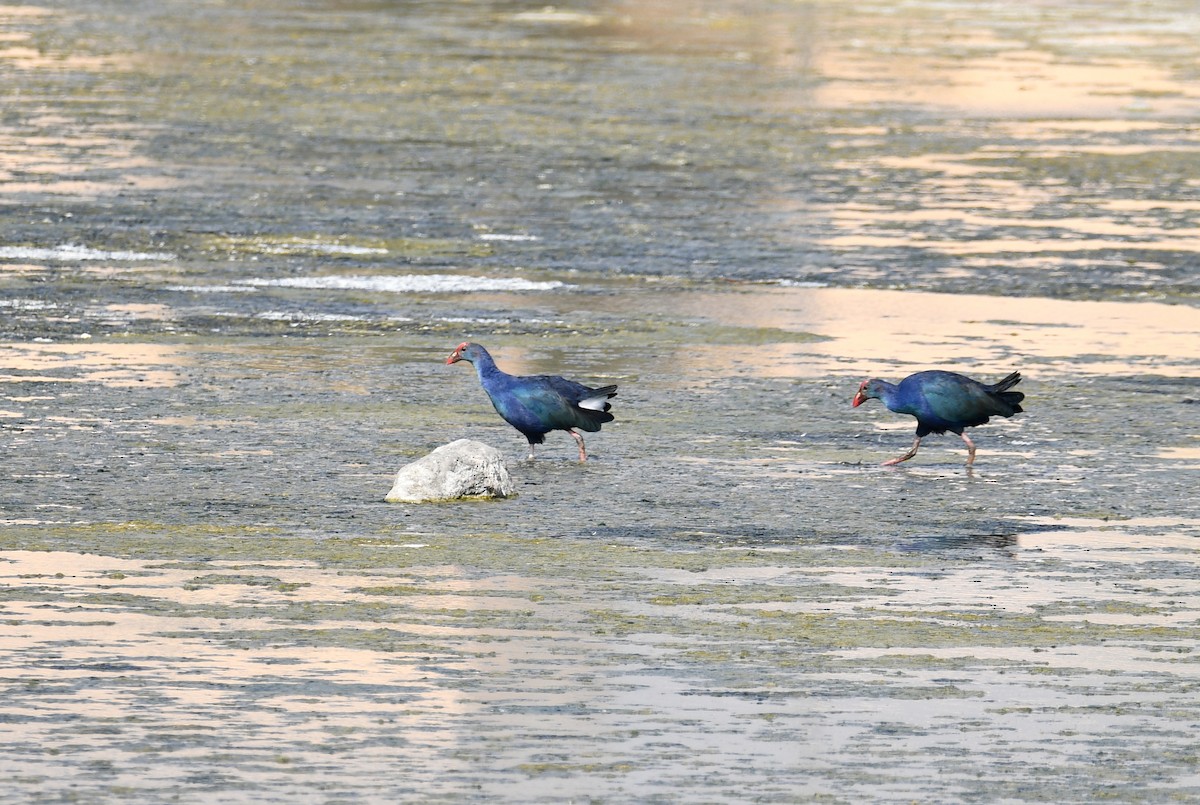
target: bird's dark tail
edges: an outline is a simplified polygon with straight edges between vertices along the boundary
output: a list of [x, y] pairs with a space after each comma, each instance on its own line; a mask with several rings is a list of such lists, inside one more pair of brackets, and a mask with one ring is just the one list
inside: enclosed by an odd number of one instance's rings
[[601, 425], [614, 420], [614, 415], [609, 412], [612, 407], [608, 399], [617, 395], [617, 385], [613, 385], [588, 390], [588, 395], [577, 404], [578, 413], [583, 419], [576, 425], [585, 430], [593, 432], [598, 431]]
[[1022, 378], [1019, 371], [1015, 371], [991, 387], [991, 392], [996, 393], [1006, 391], [1020, 382]]
[[1012, 414], [1023, 412], [1020, 404], [1025, 395], [1020, 392], [1007, 391], [1021, 381], [1021, 373], [1013, 372], [989, 388], [993, 395], [1012, 408]]
[[616, 395], [618, 387], [617, 384], [589, 390], [588, 396], [582, 399], [577, 405], [581, 408], [594, 411], [609, 411], [612, 405], [606, 401]]

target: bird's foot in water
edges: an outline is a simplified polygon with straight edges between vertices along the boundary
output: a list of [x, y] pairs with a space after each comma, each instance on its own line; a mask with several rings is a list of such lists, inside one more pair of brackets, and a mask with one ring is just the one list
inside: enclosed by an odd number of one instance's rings
[[914, 441], [911, 449], [906, 453], [901, 456], [889, 460], [882, 463], [882, 466], [890, 466], [898, 464], [908, 460], [916, 455], [920, 444], [920, 437], [917, 437]]

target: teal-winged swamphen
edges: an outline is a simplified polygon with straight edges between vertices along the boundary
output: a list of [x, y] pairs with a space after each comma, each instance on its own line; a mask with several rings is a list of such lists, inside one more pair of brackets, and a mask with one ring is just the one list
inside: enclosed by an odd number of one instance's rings
[[584, 439], [575, 429], [591, 432], [599, 431], [602, 425], [614, 419], [608, 399], [617, 395], [617, 385], [593, 388], [553, 375], [513, 376], [500, 370], [487, 350], [479, 344], [464, 342], [457, 347], [445, 361], [448, 365], [464, 360], [473, 364], [481, 385], [501, 417], [525, 436], [529, 443], [529, 460], [535, 459], [534, 446], [543, 442], [545, 434], [553, 430], [565, 430], [577, 441], [580, 462], [587, 461]]
[[852, 402], [853, 408], [872, 398], [879, 399], [893, 412], [910, 414], [917, 418], [916, 437], [910, 450], [904, 455], [885, 461], [883, 465], [895, 465], [915, 456], [922, 438], [931, 433], [941, 434], [949, 431], [960, 435], [968, 449], [967, 467], [974, 463], [976, 446], [964, 432], [965, 428], [985, 424], [991, 416], [1010, 417], [1023, 411], [1019, 403], [1025, 398], [1022, 393], [1008, 390], [1021, 380], [1020, 372], [1014, 372], [994, 385], [987, 385], [953, 372], [934, 370], [912, 374], [895, 385], [879, 379], [869, 379], [862, 382]]

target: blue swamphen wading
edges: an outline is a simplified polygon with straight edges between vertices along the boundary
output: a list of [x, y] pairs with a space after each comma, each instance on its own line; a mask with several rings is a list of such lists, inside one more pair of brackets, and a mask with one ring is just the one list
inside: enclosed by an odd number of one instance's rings
[[1008, 391], [1021, 380], [1020, 372], [1014, 372], [994, 385], [987, 385], [953, 372], [935, 370], [915, 373], [905, 378], [897, 385], [878, 379], [869, 379], [862, 382], [852, 402], [854, 408], [871, 398], [880, 399], [890, 411], [914, 415], [917, 420], [916, 437], [910, 450], [902, 456], [886, 461], [884, 465], [898, 464], [915, 456], [922, 438], [931, 433], [941, 434], [949, 431], [958, 434], [966, 444], [969, 454], [967, 467], [974, 463], [976, 446], [964, 432], [965, 428], [985, 424], [991, 416], [1010, 417], [1023, 411], [1019, 403], [1025, 398], [1021, 392]]
[[448, 365], [464, 360], [473, 364], [481, 385], [501, 417], [525, 436], [529, 443], [529, 460], [535, 459], [534, 446], [543, 442], [545, 434], [553, 430], [565, 430], [577, 441], [580, 462], [587, 461], [584, 439], [575, 429], [591, 432], [599, 431], [602, 425], [614, 419], [608, 399], [617, 395], [617, 385], [593, 388], [553, 375], [513, 376], [501, 371], [485, 348], [475, 343], [463, 342], [445, 359]]

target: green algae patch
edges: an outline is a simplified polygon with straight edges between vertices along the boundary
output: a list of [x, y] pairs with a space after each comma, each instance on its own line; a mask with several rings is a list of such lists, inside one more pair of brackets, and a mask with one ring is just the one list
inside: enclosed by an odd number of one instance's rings
[[548, 776], [553, 777], [570, 777], [578, 774], [595, 775], [605, 775], [626, 774], [638, 768], [640, 764], [632, 762], [585, 762], [543, 761], [518, 764], [516, 768], [520, 771], [532, 777]]
[[929, 646], [957, 648], [1019, 646], [1028, 647], [1057, 647], [1067, 645], [1097, 645], [1120, 641], [1131, 642], [1188, 641], [1200, 638], [1200, 628], [1141, 627], [1121, 625], [1053, 621], [1034, 616], [1003, 614], [981, 619], [978, 615], [948, 612], [938, 613], [935, 620], [920, 612], [912, 617], [882, 616], [845, 617], [758, 611], [753, 620], [745, 621], [744, 633], [774, 640], [791, 638], [825, 646], [886, 648], [900, 646]]
[[772, 603], [781, 605], [825, 600], [843, 602], [896, 595], [897, 591], [884, 587], [862, 587], [817, 583], [806, 580], [794, 585], [772, 584], [768, 585], [720, 584], [703, 583], [688, 585], [677, 585], [669, 591], [654, 594], [645, 599], [648, 603], [662, 607], [685, 606], [725, 607], [767, 603]]
[[[158, 633], [159, 637], [191, 640], [198, 639], [220, 643], [236, 650], [248, 650], [266, 648], [334, 648], [376, 651], [388, 654], [399, 653], [418, 655], [427, 659], [431, 657], [466, 656], [443, 643], [433, 642], [399, 629], [381, 628], [360, 629], [280, 627], [271, 629], [231, 629], [216, 631], [193, 630], [185, 631], [163, 631]], [[487, 652], [481, 652], [478, 656], [487, 656]]]
[[365, 595], [390, 596], [428, 595], [437, 592], [418, 585], [388, 585], [384, 586], [365, 587], [353, 588], [352, 592]]
[[1065, 601], [1040, 605], [1036, 608], [1045, 617], [1062, 616], [1077, 617], [1086, 620], [1087, 614], [1124, 615], [1134, 618], [1169, 614], [1174, 608], [1163, 606], [1152, 606], [1144, 603], [1120, 600], [1085, 599], [1087, 600]]
[[1047, 155], [1030, 154], [1018, 158], [1006, 157], [1002, 159], [986, 158], [973, 158], [972, 162], [981, 166], [999, 167], [1009, 170], [1018, 170], [1032, 183], [1057, 180], [1083, 183], [1095, 181], [1119, 181], [1128, 177], [1167, 175], [1200, 169], [1200, 155], [1193, 151], [1172, 148], [1160, 149], [1150, 146], [1121, 153], [1108, 153], [1090, 150], [1079, 153]]
[[903, 653], [873, 652], [867, 661], [856, 656], [849, 659], [829, 659], [828, 668], [851, 670], [866, 663], [876, 672], [889, 672], [935, 671], [941, 673], [985, 668], [1030, 670], [1034, 666], [1026, 659], [987, 657], [974, 656], [968, 652], [958, 653], [949, 656], [929, 654], [920, 647]]
[[888, 684], [882, 694], [885, 698], [921, 701], [943, 699], [981, 699], [985, 695], [982, 691], [965, 689], [952, 685], [904, 686]]
[[0, 550], [54, 551], [67, 550], [117, 557], [160, 558], [211, 556], [213, 545], [240, 544], [244, 546], [269, 543], [272, 538], [282, 536], [283, 530], [275, 526], [263, 525], [200, 523], [183, 524], [148, 521], [122, 521], [7, 527], [0, 530]]
[[1173, 643], [1200, 640], [1200, 627], [1142, 627], [1123, 625], [1048, 621], [1035, 616], [1001, 615], [983, 619], [972, 614], [942, 612], [932, 621], [927, 613], [907, 617], [864, 614], [851, 617], [842, 614], [749, 609], [734, 607], [726, 612], [735, 617], [715, 619], [710, 615], [674, 618], [618, 611], [590, 610], [589, 621], [598, 633], [621, 635], [656, 634], [684, 636], [702, 633], [717, 641], [788, 641], [825, 650], [863, 648], [931, 647], [964, 649], [1011, 646], [1054, 648], [1070, 645], [1084, 646], [1120, 643]]
[[198, 576], [183, 584], [183, 590], [196, 590], [221, 585], [235, 585], [266, 588], [279, 592], [292, 592], [311, 585], [306, 582], [285, 582], [278, 578], [269, 576], [252, 576], [233, 574], [211, 574], [203, 576]]
[[[828, 341], [833, 339], [814, 333], [769, 327], [740, 326], [736, 327], [711, 324], [692, 324], [680, 326], [679, 337], [686, 342], [730, 346], [749, 346], [753, 347], [774, 346], [785, 344], [808, 344]], [[669, 331], [675, 328], [665, 328]]]

